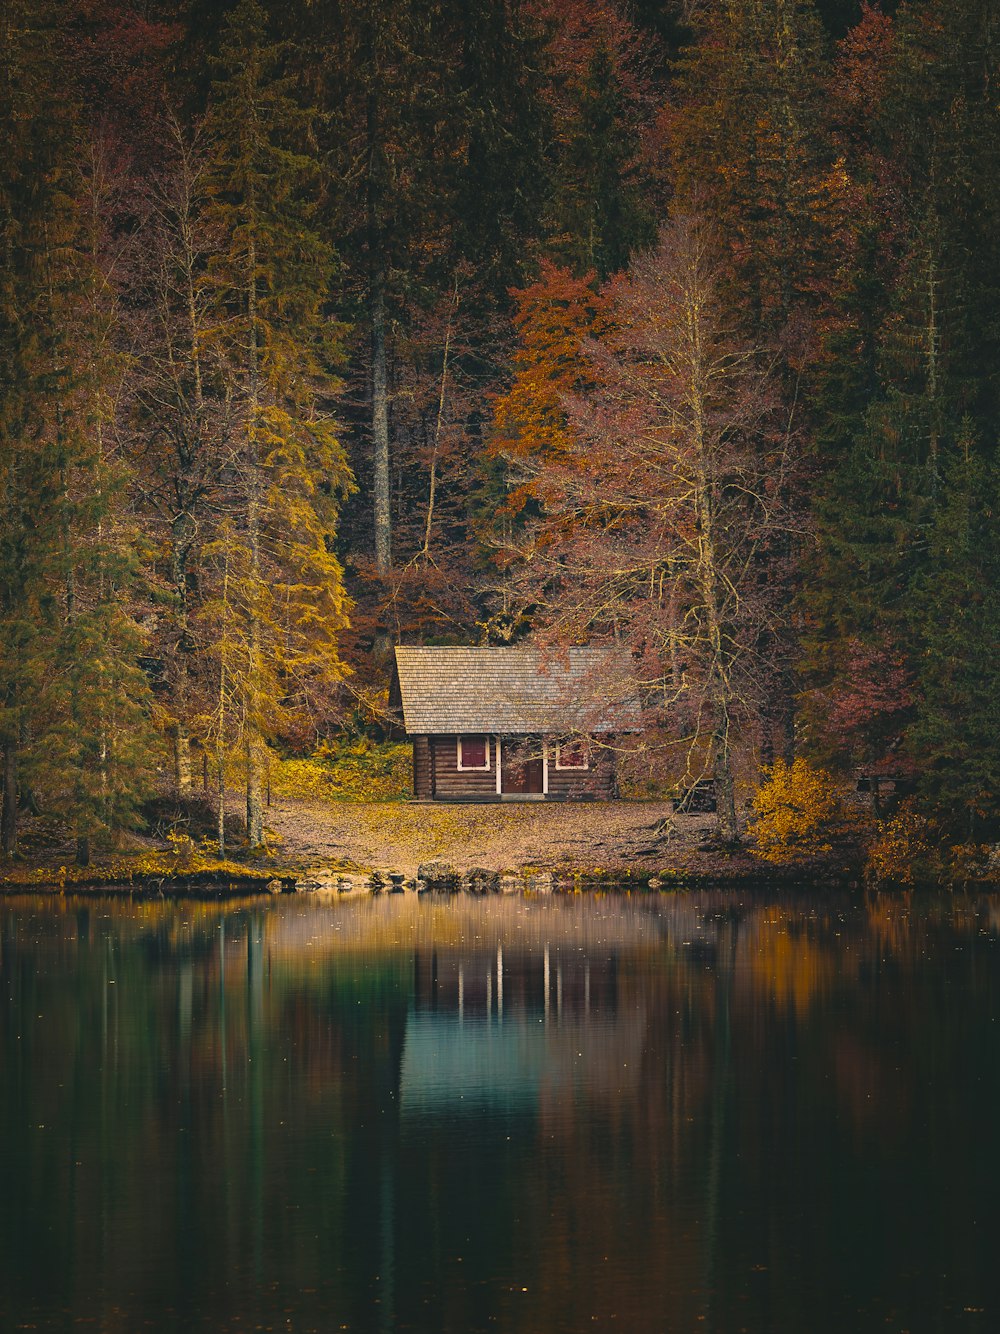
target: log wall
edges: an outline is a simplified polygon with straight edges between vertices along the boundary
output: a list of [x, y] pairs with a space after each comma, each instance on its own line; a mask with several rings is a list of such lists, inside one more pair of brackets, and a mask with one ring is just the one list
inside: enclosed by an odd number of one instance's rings
[[[415, 796], [422, 799], [497, 801], [496, 781], [497, 738], [489, 737], [490, 768], [486, 770], [458, 770], [457, 735], [427, 736], [413, 737], [413, 776]], [[612, 799], [618, 796], [614, 752], [597, 746], [591, 751], [590, 766], [587, 770], [557, 769], [555, 763], [555, 744], [548, 743], [548, 796], [550, 800]]]
[[425, 736], [418, 736], [413, 739], [413, 788], [415, 797], [422, 799], [430, 799], [433, 795], [433, 778], [431, 749], [429, 739]]
[[490, 768], [486, 770], [458, 770], [457, 735], [443, 735], [429, 738], [433, 758], [434, 796], [439, 799], [496, 799], [496, 749], [494, 737], [488, 738]]

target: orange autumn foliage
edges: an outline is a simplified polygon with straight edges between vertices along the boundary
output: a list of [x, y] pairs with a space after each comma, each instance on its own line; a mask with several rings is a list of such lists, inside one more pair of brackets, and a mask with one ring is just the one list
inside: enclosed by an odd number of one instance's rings
[[607, 301], [595, 288], [595, 275], [591, 273], [579, 278], [548, 261], [543, 261], [538, 281], [515, 295], [518, 309], [514, 319], [519, 338], [512, 383], [494, 402], [494, 424], [489, 452], [507, 466], [510, 485], [506, 505], [509, 514], [519, 514], [532, 498], [540, 498], [543, 490], [543, 465], [563, 460], [571, 453], [572, 435], [566, 413], [566, 401], [586, 388], [593, 373], [583, 352], [587, 340], [598, 335], [607, 321]]

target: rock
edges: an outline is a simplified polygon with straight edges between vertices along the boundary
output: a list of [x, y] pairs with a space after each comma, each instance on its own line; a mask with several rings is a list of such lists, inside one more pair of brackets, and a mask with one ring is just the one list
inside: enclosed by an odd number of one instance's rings
[[553, 882], [553, 875], [549, 872], [533, 872], [526, 875], [526, 885], [527, 889], [535, 893], [544, 894], [548, 894], [552, 892]]
[[[295, 887], [297, 892], [315, 892], [321, 888], [320, 882], [314, 879], [305, 878], [295, 881]], [[268, 892], [280, 892], [280, 886], [280, 881], [272, 881], [268, 883]], [[279, 888], [275, 890], [270, 887], [277, 883]]]
[[341, 893], [347, 893], [353, 891], [354, 887], [354, 882], [351, 877], [343, 876], [337, 877], [337, 890]]
[[502, 894], [512, 894], [519, 893], [524, 887], [523, 881], [517, 876], [510, 874], [499, 876], [499, 889]]
[[424, 881], [429, 889], [443, 891], [450, 891], [456, 888], [458, 883], [458, 876], [456, 870], [450, 863], [438, 859], [421, 865], [417, 869], [417, 879]]
[[406, 878], [403, 873], [393, 872], [389, 872], [388, 877], [391, 893], [404, 893], [404, 882]]
[[[266, 885], [267, 892], [271, 894], [281, 894], [284, 889], [283, 882], [279, 879], [275, 878], [268, 881]], [[296, 886], [297, 890], [302, 888], [302, 882], [297, 882]]]
[[500, 891], [500, 878], [499, 873], [483, 868], [472, 868], [461, 876], [460, 886], [463, 891], [477, 894], [496, 893]]

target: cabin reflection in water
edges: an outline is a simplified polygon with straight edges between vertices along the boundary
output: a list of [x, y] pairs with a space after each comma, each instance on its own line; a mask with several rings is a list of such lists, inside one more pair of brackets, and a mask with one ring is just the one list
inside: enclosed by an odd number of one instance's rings
[[404, 1115], [431, 1115], [444, 1110], [535, 1112], [550, 1095], [567, 1091], [585, 1074], [590, 1095], [617, 1094], [638, 1082], [645, 1029], [644, 1016], [632, 1009], [619, 1013], [617, 955], [567, 955], [546, 945], [534, 953], [505, 954], [501, 944], [492, 955], [416, 954], [414, 962], [414, 997], [407, 1019], [401, 1071], [401, 1106]]

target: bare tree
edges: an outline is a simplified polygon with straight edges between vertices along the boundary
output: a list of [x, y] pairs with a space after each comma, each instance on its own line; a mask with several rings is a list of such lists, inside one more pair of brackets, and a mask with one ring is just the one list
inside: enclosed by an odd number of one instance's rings
[[588, 390], [565, 403], [572, 444], [563, 457], [546, 461], [537, 488], [546, 512], [519, 541], [515, 570], [524, 604], [532, 602], [545, 634], [564, 643], [607, 636], [632, 652], [649, 704], [664, 718], [672, 738], [687, 740], [689, 778], [711, 774], [716, 783], [720, 837], [729, 843], [738, 837], [732, 762], [735, 730], [753, 719], [768, 691], [768, 663], [762, 651], [781, 619], [782, 550], [792, 521], [784, 500], [792, 458], [789, 420], [781, 410], [767, 357], [732, 333], [720, 292], [720, 260], [709, 231], [698, 219], [682, 218], [665, 229], [657, 245], [610, 286], [610, 330], [584, 347], [592, 369]]

